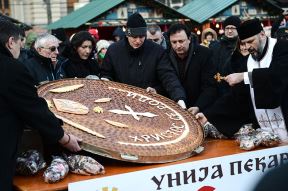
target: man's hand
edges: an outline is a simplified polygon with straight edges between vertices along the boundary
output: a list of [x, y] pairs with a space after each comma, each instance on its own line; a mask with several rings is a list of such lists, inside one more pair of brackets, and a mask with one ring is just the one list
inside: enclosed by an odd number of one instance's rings
[[157, 94], [157, 93], [156, 89], [155, 89], [151, 87], [147, 87], [146, 90], [146, 92], [151, 93]]
[[243, 81], [244, 79], [244, 73], [234, 73], [229, 75], [228, 74], [225, 78], [225, 81], [231, 86], [233, 86]]
[[194, 115], [196, 115], [199, 111], [199, 107], [191, 107], [187, 110]]
[[111, 81], [107, 78], [103, 78], [102, 76], [101, 80], [106, 81]]
[[60, 144], [67, 149], [73, 152], [76, 152], [81, 150], [80, 146], [79, 146], [78, 142], [79, 142], [83, 141], [79, 138], [71, 134], [68, 134], [64, 133], [64, 135], [59, 141]]
[[99, 77], [96, 75], [89, 75], [84, 78], [88, 79], [99, 80]]
[[182, 109], [186, 109], [186, 105], [184, 101], [183, 100], [179, 100], [177, 103]]
[[202, 126], [203, 128], [204, 126], [208, 121], [204, 114], [202, 113], [197, 113], [195, 116], [198, 121], [199, 121]]

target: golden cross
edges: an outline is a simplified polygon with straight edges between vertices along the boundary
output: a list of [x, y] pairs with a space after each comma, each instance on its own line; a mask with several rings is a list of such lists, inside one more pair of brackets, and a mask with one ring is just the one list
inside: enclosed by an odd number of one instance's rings
[[223, 81], [225, 78], [225, 76], [221, 76], [221, 75], [222, 74], [218, 73], [214, 75], [214, 80], [215, 78], [217, 82], [220, 83], [222, 79]]

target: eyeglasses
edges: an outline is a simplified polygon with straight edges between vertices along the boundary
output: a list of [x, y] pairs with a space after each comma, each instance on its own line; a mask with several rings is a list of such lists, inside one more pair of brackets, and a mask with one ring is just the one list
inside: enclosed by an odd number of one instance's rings
[[45, 47], [40, 47], [44, 49], [48, 49], [52, 52], [56, 52], [54, 51], [58, 50], [58, 47], [54, 46], [50, 47], [47, 48]]
[[231, 30], [232, 31], [238, 29], [235, 27], [226, 27], [225, 29], [226, 31]]

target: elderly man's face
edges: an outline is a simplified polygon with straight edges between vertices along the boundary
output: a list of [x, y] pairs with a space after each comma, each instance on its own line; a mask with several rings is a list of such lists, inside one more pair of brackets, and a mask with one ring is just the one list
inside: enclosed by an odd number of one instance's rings
[[131, 44], [129, 45], [135, 49], [140, 48], [143, 44], [145, 40], [145, 36], [137, 36], [133, 37], [131, 36], [127, 36], [129, 44]]
[[157, 43], [157, 44], [161, 44], [161, 43], [163, 39], [162, 34], [160, 31], [156, 31], [154, 35], [152, 35], [148, 30], [147, 33], [147, 39]]
[[183, 30], [180, 31], [170, 35], [170, 42], [173, 49], [177, 55], [181, 58], [185, 58], [187, 56], [189, 48], [190, 43], [190, 39], [188, 39], [186, 32]]
[[233, 25], [227, 25], [224, 29], [224, 33], [225, 31], [224, 35], [229, 38], [233, 38], [238, 36], [237, 28]]
[[245, 47], [251, 55], [254, 58], [252, 59], [258, 60], [263, 52], [265, 46], [265, 42], [267, 42], [264, 40], [266, 37], [264, 33], [265, 32], [262, 32], [258, 34], [243, 40], [241, 40], [241, 42], [242, 46], [246, 46]]
[[57, 61], [57, 57], [59, 53], [58, 51], [59, 43], [55, 41], [51, 42], [47, 41], [43, 46], [37, 49], [37, 52], [44, 57], [49, 58], [50, 58], [52, 62], [56, 62]]

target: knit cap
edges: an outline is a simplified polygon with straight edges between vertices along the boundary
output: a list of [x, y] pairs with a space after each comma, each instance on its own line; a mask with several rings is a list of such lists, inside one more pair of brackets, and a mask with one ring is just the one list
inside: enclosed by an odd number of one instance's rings
[[147, 26], [145, 21], [141, 15], [137, 12], [128, 17], [127, 26], [126, 35], [129, 36], [146, 36], [147, 30]]
[[235, 26], [236, 28], [240, 26], [241, 22], [240, 18], [236, 16], [231, 16], [227, 18], [226, 18], [223, 23], [223, 28], [225, 29], [226, 26], [231, 25]]
[[107, 40], [99, 40], [96, 45], [97, 53], [99, 53], [102, 49], [106, 48], [104, 49], [109, 49], [107, 48], [111, 45], [110, 44]]

